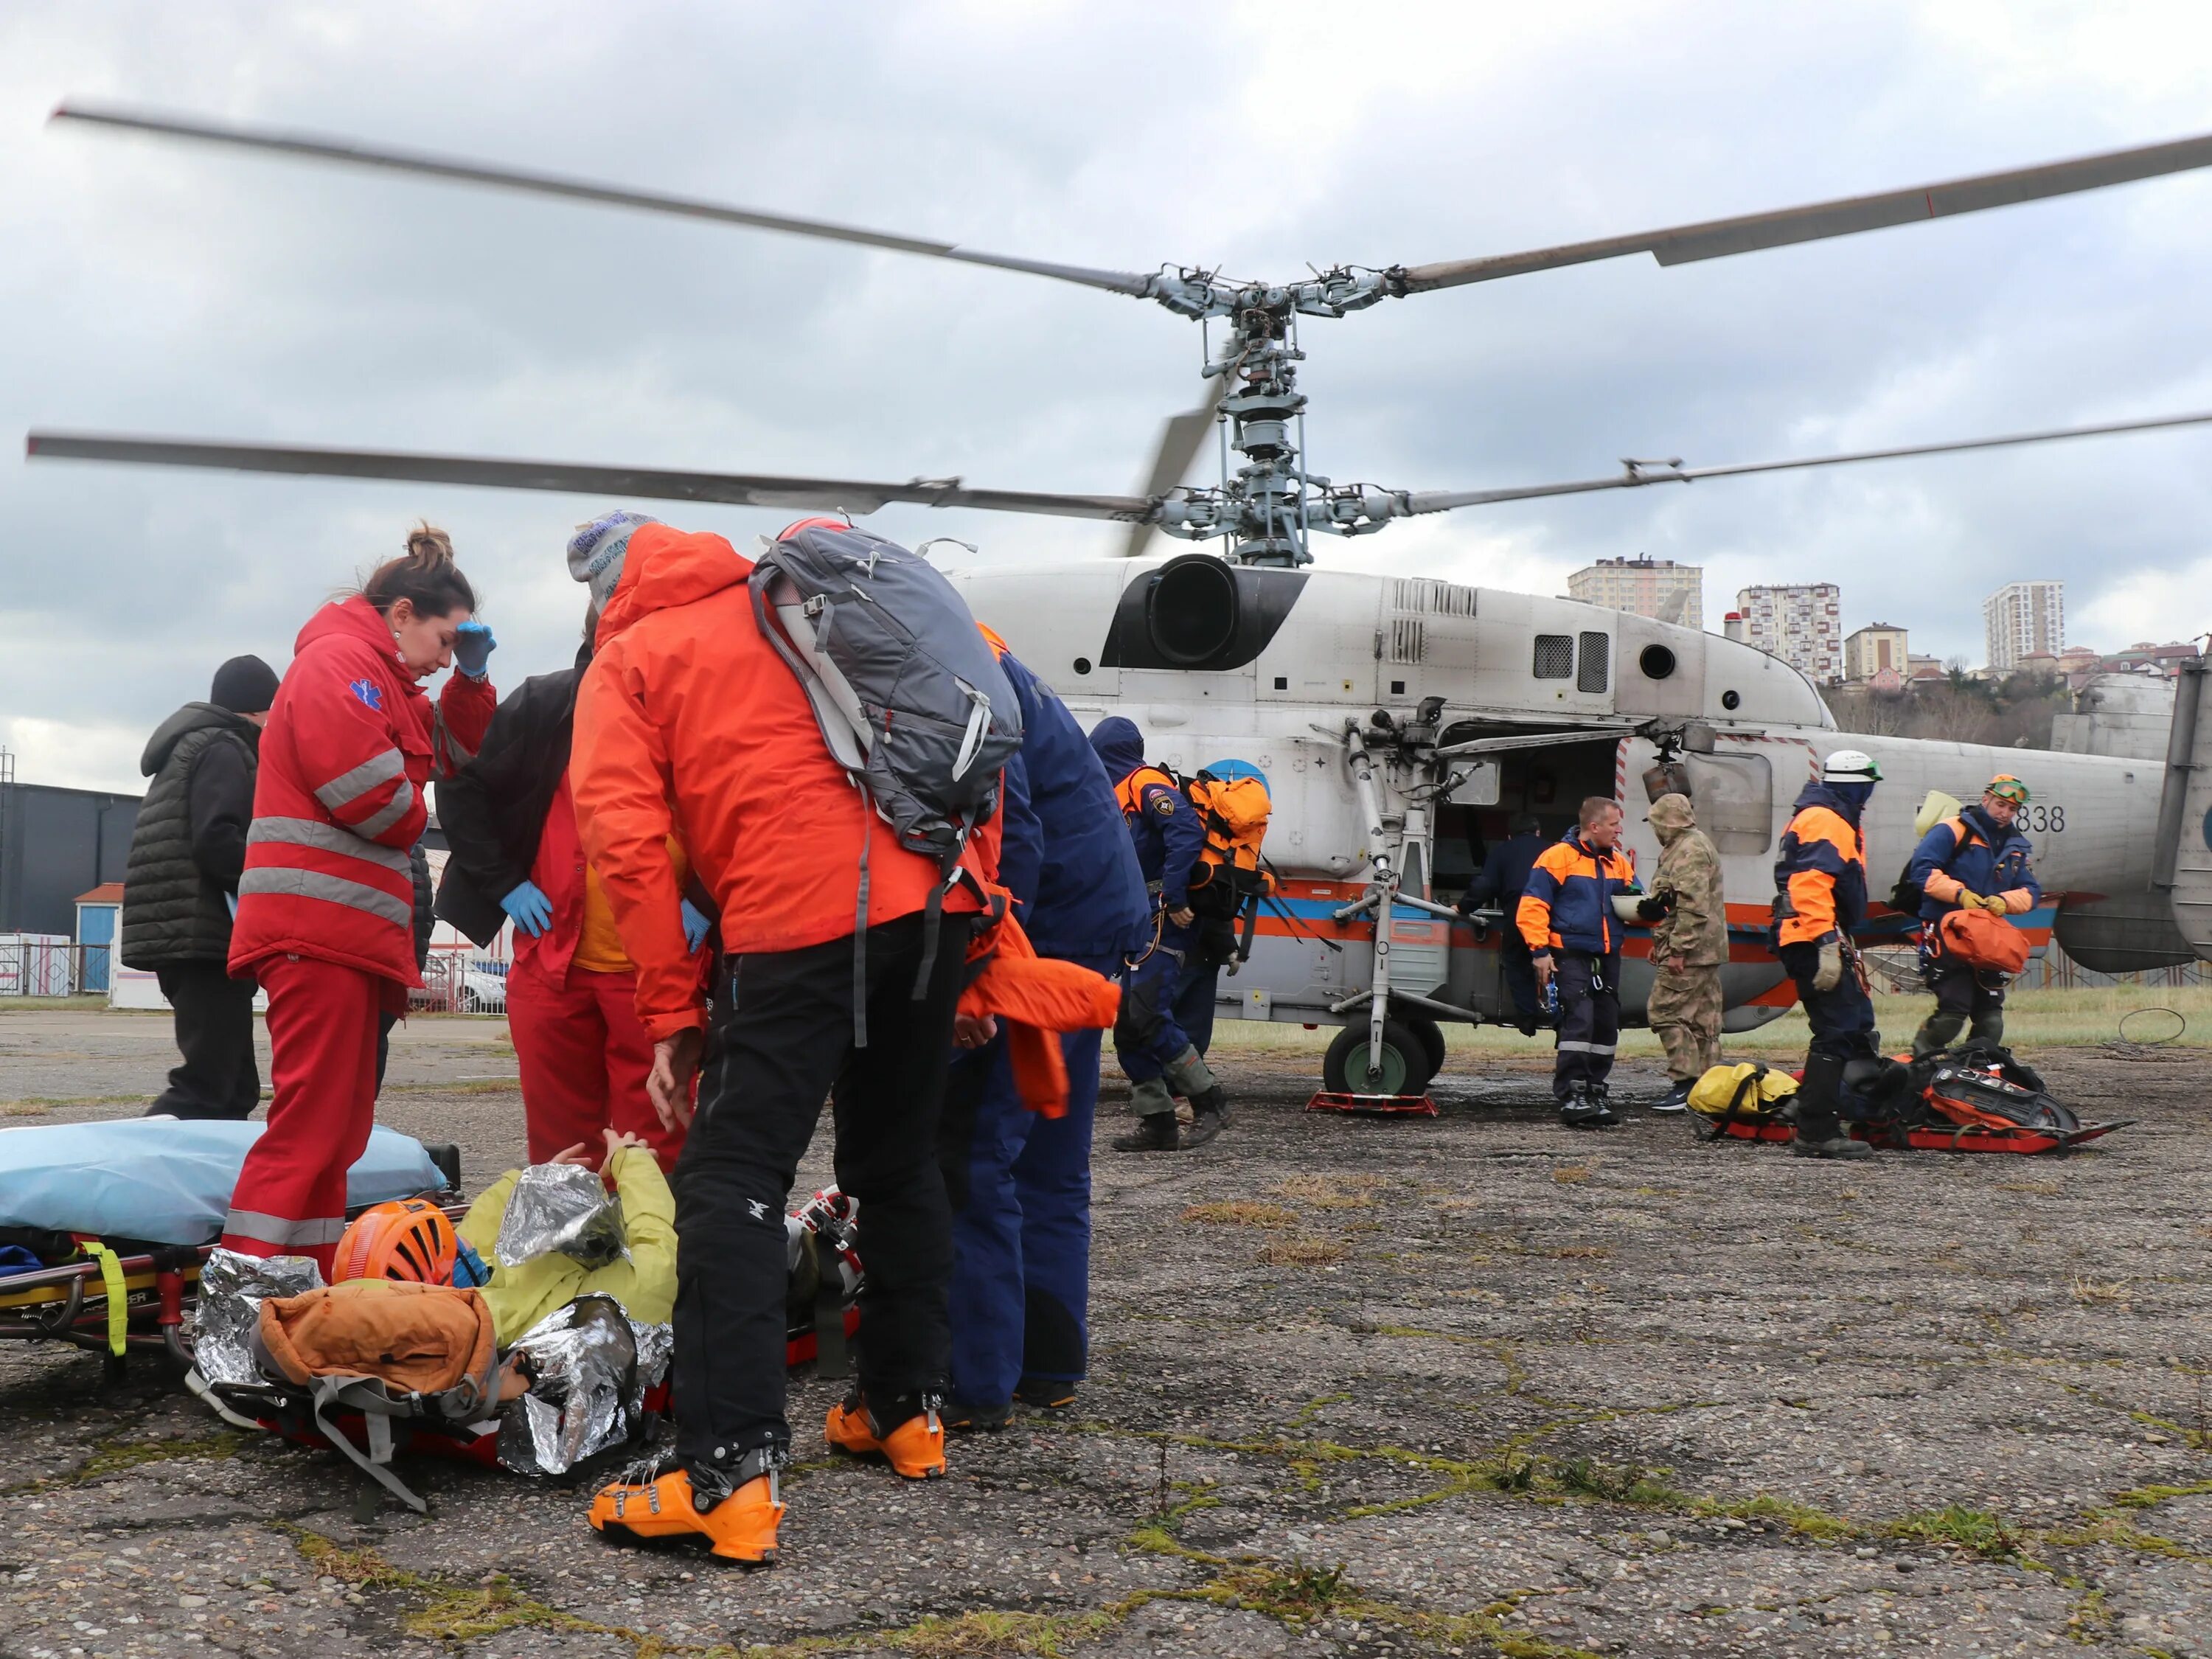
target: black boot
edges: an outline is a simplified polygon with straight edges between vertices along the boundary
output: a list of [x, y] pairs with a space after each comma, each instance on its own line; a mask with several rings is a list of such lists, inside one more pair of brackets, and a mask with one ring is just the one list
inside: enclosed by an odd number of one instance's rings
[[1193, 1121], [1180, 1141], [1182, 1150], [1191, 1150], [1206, 1144], [1228, 1125], [1230, 1117], [1228, 1100], [1224, 1091], [1218, 1083], [1192, 1099]]
[[1180, 1149], [1181, 1144], [1176, 1118], [1172, 1112], [1149, 1114], [1139, 1119], [1136, 1127], [1131, 1132], [1115, 1138], [1111, 1143], [1115, 1150], [1131, 1152], [1173, 1152]]
[[1593, 1085], [1581, 1082], [1571, 1084], [1569, 1096], [1559, 1103], [1559, 1119], [1564, 1127], [1578, 1129], [1595, 1129], [1611, 1126], [1616, 1120], [1601, 1098], [1593, 1093]]
[[1871, 1158], [1874, 1148], [1849, 1136], [1838, 1116], [1837, 1107], [1844, 1062], [1833, 1055], [1809, 1055], [1802, 1082], [1796, 1094], [1796, 1134], [1791, 1148], [1795, 1156], [1847, 1161]]

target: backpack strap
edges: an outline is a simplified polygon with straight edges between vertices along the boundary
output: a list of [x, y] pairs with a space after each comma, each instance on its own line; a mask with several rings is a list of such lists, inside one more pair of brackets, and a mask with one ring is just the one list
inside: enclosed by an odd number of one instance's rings
[[[315, 1376], [309, 1384], [313, 1421], [329, 1445], [416, 1514], [428, 1515], [428, 1503], [401, 1481], [390, 1468], [396, 1445], [392, 1426], [392, 1402], [382, 1385], [365, 1378], [340, 1376]], [[361, 1411], [370, 1448], [365, 1453], [325, 1414], [333, 1406], [348, 1407]]]

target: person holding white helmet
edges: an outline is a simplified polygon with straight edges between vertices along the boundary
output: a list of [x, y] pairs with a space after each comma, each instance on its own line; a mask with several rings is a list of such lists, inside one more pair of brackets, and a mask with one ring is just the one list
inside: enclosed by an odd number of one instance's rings
[[1849, 1137], [1838, 1112], [1844, 1068], [1851, 1059], [1875, 1055], [1878, 1043], [1873, 1006], [1849, 939], [1865, 920], [1868, 896], [1863, 812], [1881, 775], [1871, 756], [1848, 749], [1828, 755], [1819, 779], [1808, 784], [1797, 799], [1775, 866], [1774, 941], [1776, 952], [1794, 980], [1813, 1032], [1796, 1106], [1796, 1154], [1810, 1158], [1853, 1159], [1870, 1157], [1872, 1147]]

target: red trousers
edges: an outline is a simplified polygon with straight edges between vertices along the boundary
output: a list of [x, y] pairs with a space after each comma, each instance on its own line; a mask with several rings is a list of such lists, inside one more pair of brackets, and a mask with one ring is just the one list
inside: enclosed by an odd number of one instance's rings
[[257, 972], [269, 995], [267, 1023], [272, 1049], [273, 1096], [264, 1131], [249, 1151], [233, 1194], [222, 1244], [234, 1252], [262, 1257], [298, 1254], [315, 1259], [327, 1282], [344, 1224], [348, 1172], [364, 1151], [374, 1126], [379, 1016], [387, 981], [358, 969], [288, 954], [266, 959]]
[[507, 1017], [519, 1063], [531, 1163], [541, 1163], [581, 1142], [596, 1164], [604, 1152], [602, 1130], [637, 1134], [650, 1143], [664, 1171], [672, 1169], [683, 1143], [683, 1131], [664, 1129], [646, 1091], [654, 1045], [635, 1012], [635, 974], [596, 972], [571, 966], [560, 984], [526, 957], [514, 962], [507, 975]]

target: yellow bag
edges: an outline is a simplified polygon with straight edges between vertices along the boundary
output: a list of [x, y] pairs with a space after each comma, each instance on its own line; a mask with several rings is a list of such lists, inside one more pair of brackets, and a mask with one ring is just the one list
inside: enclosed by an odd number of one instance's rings
[[1698, 1079], [1686, 1099], [1691, 1110], [1715, 1119], [1731, 1115], [1740, 1121], [1759, 1121], [1771, 1116], [1781, 1105], [1795, 1096], [1800, 1085], [1791, 1076], [1751, 1062], [1711, 1066]]

